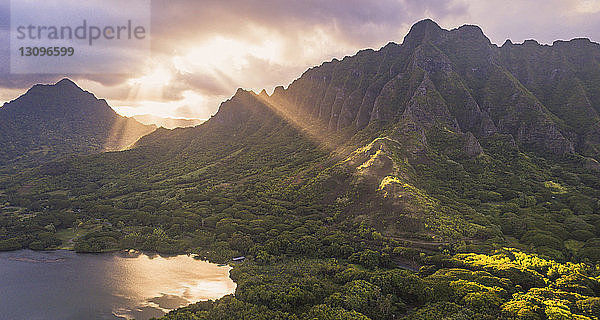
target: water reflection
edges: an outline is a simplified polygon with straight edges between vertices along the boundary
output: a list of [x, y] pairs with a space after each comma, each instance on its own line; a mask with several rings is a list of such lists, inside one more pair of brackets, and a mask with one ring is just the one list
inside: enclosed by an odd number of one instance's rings
[[170, 310], [199, 300], [216, 299], [234, 292], [236, 285], [229, 277], [230, 266], [222, 267], [187, 256], [170, 256], [148, 255], [137, 252], [128, 252], [94, 255], [83, 255], [68, 251], [36, 252], [23, 250], [21, 251], [0, 253], [0, 310], [11, 319], [147, 319], [162, 315]]

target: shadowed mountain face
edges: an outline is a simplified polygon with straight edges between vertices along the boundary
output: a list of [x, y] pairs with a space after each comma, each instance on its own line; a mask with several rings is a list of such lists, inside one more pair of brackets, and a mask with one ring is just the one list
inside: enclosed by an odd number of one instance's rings
[[92, 94], [83, 90], [70, 80], [64, 79], [53, 85], [36, 85], [23, 95], [0, 108], [0, 147], [3, 151], [0, 155], [0, 166], [12, 163], [22, 165], [35, 164], [71, 153], [91, 153], [110, 150], [121, 150], [129, 146], [142, 136], [153, 131], [156, 127], [143, 125], [132, 119], [125, 118], [115, 113], [103, 99], [98, 99]]
[[391, 43], [379, 50], [364, 50], [353, 56], [325, 63], [306, 72], [286, 89], [278, 86], [271, 99], [322, 124], [333, 132], [351, 128], [358, 131], [371, 123], [389, 123], [404, 120], [420, 128], [441, 127], [460, 133], [470, 132], [477, 138], [497, 133], [510, 135], [520, 146], [560, 155], [576, 151], [591, 156], [598, 157], [600, 138], [600, 119], [598, 113], [600, 100], [600, 46], [585, 39], [555, 42], [552, 46], [540, 45], [533, 40], [517, 45], [508, 42], [501, 47], [492, 44], [479, 27], [467, 25], [453, 30], [443, 30], [432, 20], [424, 20], [414, 25], [402, 44]]

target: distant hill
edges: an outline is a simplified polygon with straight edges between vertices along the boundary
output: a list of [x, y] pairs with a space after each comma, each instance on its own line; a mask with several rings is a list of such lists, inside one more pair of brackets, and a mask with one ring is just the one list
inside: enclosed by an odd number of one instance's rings
[[155, 125], [159, 127], [163, 127], [168, 129], [172, 129], [180, 127], [182, 128], [187, 127], [192, 127], [200, 124], [204, 122], [204, 119], [192, 119], [178, 118], [160, 117], [155, 115], [147, 114], [139, 115], [132, 116], [132, 118], [144, 124], [149, 125]]
[[63, 79], [55, 84], [49, 85], [35, 85], [19, 98], [4, 104], [0, 111], [0, 166], [9, 164], [22, 165], [35, 165], [68, 154], [82, 154], [114, 150], [121, 150], [131, 145], [142, 136], [154, 131], [156, 127], [141, 124], [135, 120], [120, 116], [102, 99], [97, 99], [93, 94], [83, 90], [69, 79]]

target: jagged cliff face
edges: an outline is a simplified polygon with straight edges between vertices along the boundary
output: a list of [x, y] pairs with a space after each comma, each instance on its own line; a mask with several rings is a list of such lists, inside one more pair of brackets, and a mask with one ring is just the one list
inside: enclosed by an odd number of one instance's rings
[[520, 146], [559, 155], [576, 152], [596, 157], [600, 154], [600, 127], [598, 113], [600, 109], [600, 46], [583, 39], [555, 43], [551, 46], [543, 46], [531, 41], [517, 45], [507, 42], [501, 47], [492, 44], [479, 27], [467, 25], [453, 30], [444, 30], [431, 20], [424, 20], [414, 25], [401, 44], [390, 43], [378, 51], [364, 50], [354, 56], [328, 62], [307, 71], [286, 89], [278, 86], [269, 100], [285, 109], [293, 111], [321, 124], [331, 131], [340, 131], [350, 128], [358, 130], [375, 123], [391, 123], [400, 121], [426, 130], [434, 127], [443, 128], [459, 133], [471, 133], [473, 137], [466, 140], [474, 142], [479, 138], [498, 133], [510, 135]]
[[[513, 184], [542, 176], [529, 176], [524, 168], [544, 171], [531, 162], [532, 151], [545, 160], [588, 172], [600, 172], [600, 128], [598, 117], [600, 102], [600, 47], [586, 40], [575, 40], [544, 46], [529, 41], [517, 46], [508, 42], [501, 47], [492, 44], [477, 26], [465, 26], [452, 30], [444, 30], [429, 19], [414, 25], [402, 44], [391, 43], [377, 51], [365, 49], [354, 56], [328, 62], [307, 71], [287, 88], [277, 87], [270, 97], [264, 91], [259, 94], [240, 89], [232, 98], [224, 102], [215, 116], [197, 128], [168, 131], [163, 129], [142, 139], [138, 145], [153, 150], [167, 145], [172, 155], [201, 153], [205, 150], [224, 150], [249, 137], [255, 137], [263, 143], [293, 143], [277, 139], [284, 132], [297, 132], [294, 139], [306, 139], [327, 151], [331, 158], [313, 167], [315, 176], [302, 176], [304, 190], [319, 190], [329, 202], [354, 197], [344, 210], [357, 215], [351, 219], [365, 219], [387, 234], [428, 230], [437, 234], [453, 233], [472, 238], [486, 228], [486, 223], [459, 220], [462, 210], [472, 205], [464, 203], [448, 205], [448, 198], [437, 198], [437, 185], [447, 185], [443, 192], [458, 193], [457, 198], [466, 197], [460, 193], [472, 187], [472, 194], [481, 194], [481, 185], [502, 185], [505, 191], [519, 188]], [[513, 162], [517, 163], [514, 167], [499, 169]], [[482, 194], [482, 203], [491, 200]], [[474, 206], [473, 212], [484, 209]]]
[[558, 118], [560, 123], [565, 127], [569, 138], [578, 152], [588, 155], [598, 156], [600, 137], [600, 118], [598, 112], [600, 108], [600, 45], [591, 42], [587, 39], [575, 39], [570, 41], [555, 41], [552, 46], [540, 45], [533, 40], [526, 41], [522, 44], [515, 45], [508, 41], [497, 50], [498, 61], [546, 107]]
[[[488, 172], [495, 185], [502, 184], [507, 190], [516, 188], [514, 175], [527, 176], [520, 166], [534, 168], [529, 156], [532, 152], [550, 161], [564, 162], [577, 158], [578, 164], [567, 164], [588, 172], [600, 172], [600, 45], [579, 39], [543, 46], [531, 41], [516, 45], [508, 42], [501, 47], [492, 44], [479, 27], [467, 25], [453, 30], [444, 30], [432, 21], [424, 20], [414, 25], [401, 44], [390, 43], [379, 50], [364, 50], [342, 60], [334, 60], [308, 70], [287, 88], [277, 87], [270, 97], [264, 91], [259, 94], [239, 89], [231, 99], [223, 103], [215, 116], [197, 128], [168, 132], [162, 130], [143, 139], [139, 145], [151, 148], [179, 141], [177, 145], [190, 154], [203, 149], [195, 143], [217, 133], [220, 145], [257, 135], [268, 142], [280, 135], [279, 130], [290, 124], [304, 133], [297, 135], [325, 147], [332, 157], [329, 163], [316, 166], [317, 178], [303, 177], [305, 190], [319, 190], [329, 202], [354, 197], [344, 209], [350, 219], [364, 219], [388, 235], [423, 231], [470, 238], [487, 230], [486, 223], [458, 218], [464, 210], [483, 210], [465, 203], [448, 205], [448, 198], [437, 198], [434, 185], [449, 184], [443, 192], [454, 193], [454, 181], [460, 186], [477, 180], [475, 190], [482, 185], [479, 173]], [[518, 168], [502, 169], [500, 161], [520, 163]], [[455, 190], [462, 198], [464, 189]]]

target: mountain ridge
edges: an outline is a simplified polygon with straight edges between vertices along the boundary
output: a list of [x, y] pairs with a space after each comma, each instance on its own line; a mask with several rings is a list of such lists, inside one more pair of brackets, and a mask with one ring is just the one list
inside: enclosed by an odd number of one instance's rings
[[39, 84], [35, 85], [18, 98], [4, 104], [0, 111], [1, 130], [0, 144], [5, 152], [0, 160], [1, 165], [9, 164], [30, 166], [68, 154], [101, 152], [107, 150], [120, 150], [131, 145], [140, 137], [153, 131], [156, 127], [143, 125], [134, 120], [123, 117], [117, 114], [104, 99], [99, 99], [93, 94], [77, 86], [72, 80], [65, 78], [54, 84]]
[[[531, 146], [560, 155], [581, 151], [590, 156], [598, 157], [598, 153], [583, 150], [596, 150], [597, 134], [580, 136], [573, 127], [577, 127], [577, 123], [568, 123], [568, 128], [561, 116], [565, 115], [552, 112], [539, 100], [548, 100], [543, 97], [539, 98], [531, 93], [532, 88], [526, 80], [512, 75], [508, 70], [511, 66], [507, 57], [508, 44], [502, 47], [492, 44], [478, 26], [466, 25], [450, 30], [444, 30], [431, 20], [424, 20], [413, 25], [402, 44], [390, 43], [377, 51], [369, 49], [360, 51], [354, 56], [348, 56], [341, 60], [333, 60], [309, 69], [286, 88], [276, 87], [273, 94], [267, 98], [269, 103], [278, 104], [280, 109], [310, 115], [310, 119], [319, 121], [330, 130], [339, 131], [349, 128], [359, 130], [374, 122], [390, 122], [406, 111], [406, 116], [427, 118], [428, 108], [415, 109], [416, 89], [426, 93], [427, 89], [438, 98], [432, 98], [450, 111], [443, 122], [457, 122], [459, 126], [451, 125], [456, 129], [472, 132], [476, 138], [496, 132], [511, 135], [519, 144]], [[568, 41], [556, 41], [550, 48], [565, 46], [581, 46], [580, 42], [593, 43], [588, 40], [575, 39]], [[504, 83], [501, 89], [496, 84], [486, 85], [482, 79], [491, 77], [495, 83]], [[495, 97], [490, 90], [509, 90]], [[528, 47], [532, 45], [528, 40], [521, 45], [511, 45]], [[600, 100], [594, 95], [594, 105], [600, 105]], [[447, 85], [456, 86], [445, 91]], [[408, 111], [404, 109], [407, 105], [411, 106]], [[506, 104], [515, 106], [507, 109]], [[581, 147], [587, 144], [593, 147]]]

